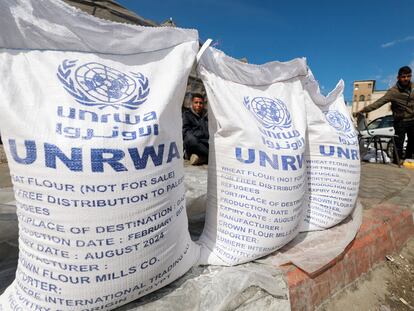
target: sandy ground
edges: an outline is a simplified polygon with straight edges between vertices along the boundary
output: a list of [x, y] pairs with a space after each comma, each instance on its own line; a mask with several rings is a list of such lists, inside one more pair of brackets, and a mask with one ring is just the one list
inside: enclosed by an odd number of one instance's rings
[[385, 262], [378, 264], [368, 273], [364, 275], [341, 291], [336, 294], [318, 308], [317, 311], [359, 311], [364, 310], [377, 311], [409, 311], [414, 310], [414, 237], [411, 237], [402, 250], [398, 253], [390, 254]]

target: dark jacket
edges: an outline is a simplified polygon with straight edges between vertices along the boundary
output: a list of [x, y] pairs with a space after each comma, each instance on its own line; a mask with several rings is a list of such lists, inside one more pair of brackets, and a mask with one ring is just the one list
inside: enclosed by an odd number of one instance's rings
[[197, 140], [208, 141], [209, 136], [208, 129], [208, 121], [207, 112], [205, 109], [201, 117], [190, 109], [188, 109], [183, 112], [183, 138], [185, 143], [196, 138]]
[[412, 87], [413, 86], [412, 82], [410, 87], [405, 89], [400, 87], [398, 83], [388, 90], [385, 95], [373, 103], [365, 107], [361, 112], [367, 113], [377, 109], [389, 102], [391, 102], [391, 109], [393, 113], [394, 120], [398, 122], [403, 120], [405, 121], [414, 120], [414, 91]]

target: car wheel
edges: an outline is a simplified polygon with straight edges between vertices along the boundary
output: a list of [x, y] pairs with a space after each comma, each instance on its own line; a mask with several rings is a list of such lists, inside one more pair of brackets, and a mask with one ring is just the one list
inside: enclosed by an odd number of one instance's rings
[[394, 153], [395, 147], [392, 141], [390, 140], [387, 145], [386, 151], [388, 156], [391, 160], [392, 162], [394, 159], [395, 155]]

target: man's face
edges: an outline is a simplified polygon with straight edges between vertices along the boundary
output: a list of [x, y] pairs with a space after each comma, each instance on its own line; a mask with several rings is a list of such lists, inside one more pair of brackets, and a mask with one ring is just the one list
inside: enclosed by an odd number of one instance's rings
[[202, 98], [194, 97], [192, 100], [192, 108], [195, 113], [200, 114], [201, 114], [204, 108], [204, 103]]
[[401, 86], [405, 86], [404, 87], [409, 85], [411, 81], [412, 74], [410, 73], [406, 74], [402, 74], [397, 77], [398, 81]]

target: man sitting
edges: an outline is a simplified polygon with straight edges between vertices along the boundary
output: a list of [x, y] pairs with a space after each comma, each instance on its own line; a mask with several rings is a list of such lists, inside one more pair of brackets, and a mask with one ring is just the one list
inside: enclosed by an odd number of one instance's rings
[[187, 156], [190, 160], [190, 165], [197, 165], [206, 164], [208, 161], [208, 150], [209, 146], [208, 141], [209, 137], [207, 111], [204, 107], [204, 97], [200, 94], [197, 93], [192, 95], [192, 103], [191, 108], [183, 112], [183, 133], [184, 149]]

